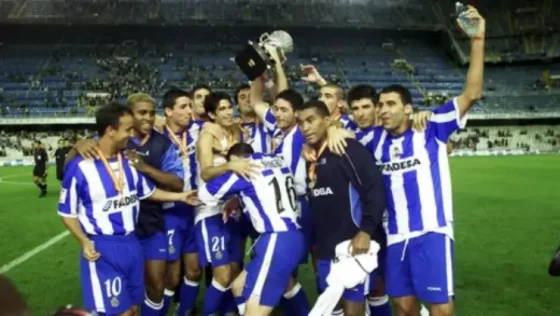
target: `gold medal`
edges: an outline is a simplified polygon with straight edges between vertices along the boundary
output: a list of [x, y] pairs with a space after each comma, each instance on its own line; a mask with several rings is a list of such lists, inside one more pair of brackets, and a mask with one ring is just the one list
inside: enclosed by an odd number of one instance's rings
[[189, 164], [188, 159], [189, 161], [188, 145], [187, 140], [187, 131], [185, 130], [182, 134], [182, 138], [180, 141], [178, 138], [168, 125], [166, 126], [169, 136], [173, 143], [175, 143], [179, 148], [181, 152], [181, 156], [183, 160], [183, 165], [186, 166], [190, 165]]
[[315, 182], [314, 180], [310, 180], [308, 183], [309, 188], [312, 189], [315, 187]]

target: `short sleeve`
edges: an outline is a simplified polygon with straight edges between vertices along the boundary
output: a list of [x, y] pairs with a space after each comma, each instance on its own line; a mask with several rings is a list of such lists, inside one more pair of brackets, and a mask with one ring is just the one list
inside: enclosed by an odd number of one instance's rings
[[441, 141], [445, 143], [448, 141], [450, 135], [457, 130], [465, 127], [467, 122], [466, 115], [461, 118], [456, 98], [441, 106], [434, 110], [429, 122], [428, 129], [432, 129], [432, 130], [436, 137]]
[[71, 217], [75, 218], [78, 217], [79, 193], [79, 188], [83, 185], [82, 181], [84, 181], [84, 176], [79, 167], [78, 160], [75, 159], [67, 165], [60, 191], [58, 207], [58, 215], [65, 217]]
[[246, 180], [242, 178], [231, 172], [229, 172], [213, 179], [207, 183], [203, 188], [199, 189], [199, 198], [202, 203], [208, 205], [216, 205], [226, 196], [239, 193], [250, 186], [250, 183]]
[[277, 126], [276, 118], [275, 117], [270, 108], [266, 111], [264, 118], [264, 125], [266, 133], [270, 135], [271, 137], [275, 137], [279, 130]]
[[168, 148], [163, 157], [162, 162], [162, 171], [164, 172], [173, 174], [177, 176], [181, 179], [184, 179], [184, 174], [185, 174], [183, 165], [179, 157], [178, 153], [178, 147], [172, 143]]

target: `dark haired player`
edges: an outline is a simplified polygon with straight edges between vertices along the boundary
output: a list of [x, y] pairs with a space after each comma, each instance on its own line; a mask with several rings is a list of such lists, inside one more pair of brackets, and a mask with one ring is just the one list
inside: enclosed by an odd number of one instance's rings
[[43, 144], [39, 140], [35, 140], [33, 144], [33, 150], [34, 161], [35, 165], [33, 171], [33, 179], [34, 183], [38, 186], [41, 192], [39, 196], [41, 198], [47, 195], [47, 187], [46, 178], [48, 174], [47, 166], [48, 160], [48, 155]]
[[[164, 307], [160, 315], [166, 315], [172, 297], [180, 283], [179, 307], [177, 311], [177, 315], [188, 315], [194, 309], [202, 273], [200, 267], [194, 227], [194, 208], [186, 204], [176, 203], [164, 206], [168, 245], [168, 252], [164, 300]], [[171, 140], [177, 147], [184, 171], [184, 191], [196, 190], [197, 186], [198, 165], [196, 159], [196, 145], [202, 125], [202, 121], [192, 121], [192, 100], [190, 94], [181, 90], [168, 90], [163, 97], [162, 104], [165, 112], [166, 124], [163, 129], [163, 134]], [[180, 277], [183, 270], [184, 278]]]
[[[327, 287], [326, 280], [335, 256], [335, 247], [340, 243], [351, 239], [352, 255], [368, 252], [372, 238], [379, 243], [382, 217], [386, 207], [385, 190], [381, 175], [368, 151], [357, 140], [347, 139], [346, 152], [342, 155], [333, 154], [327, 147], [327, 132], [332, 120], [327, 106], [321, 101], [309, 101], [301, 107], [298, 117], [298, 123], [306, 139], [306, 143], [315, 149], [317, 161], [309, 165], [308, 180], [318, 263], [319, 288], [322, 292]], [[369, 288], [365, 283], [354, 288], [345, 290], [342, 298], [344, 315], [364, 315], [365, 311], [364, 298]]]
[[[96, 114], [96, 129], [100, 138], [94, 147], [99, 159], [92, 160], [77, 156], [68, 163], [61, 190], [58, 209], [65, 225], [82, 246], [81, 271], [82, 289], [86, 307], [91, 310], [108, 315], [122, 315], [129, 316], [137, 314], [137, 307], [144, 302], [144, 250], [135, 232], [139, 215], [147, 210], [140, 205], [140, 200], [149, 199], [157, 203], [168, 202], [182, 202], [192, 204], [197, 204], [192, 192], [174, 193], [155, 188], [151, 181], [134, 167], [139, 165], [140, 161], [131, 161], [121, 152], [126, 148], [134, 127], [133, 111], [129, 107], [118, 104], [111, 104], [99, 109]], [[141, 315], [160, 315], [148, 310]]]

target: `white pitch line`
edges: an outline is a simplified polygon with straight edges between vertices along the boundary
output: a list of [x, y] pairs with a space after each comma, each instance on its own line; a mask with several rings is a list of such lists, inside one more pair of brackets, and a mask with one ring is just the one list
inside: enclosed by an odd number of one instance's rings
[[[13, 174], [2, 176], [1, 175], [0, 179], [12, 178], [21, 177], [26, 175], [31, 176], [31, 174], [29, 173], [21, 173], [19, 174]], [[30, 176], [29, 178], [31, 178]]]
[[0, 184], [4, 183], [7, 184], [25, 185], [31, 185], [35, 186], [35, 184], [30, 182], [24, 182], [8, 181], [4, 181], [1, 177], [0, 180]]
[[65, 231], [53, 237], [44, 243], [29, 251], [17, 258], [1, 267], [0, 268], [0, 274], [7, 273], [12, 269], [18, 266], [39, 253], [47, 249], [61, 240], [65, 237], [69, 235], [69, 231]]

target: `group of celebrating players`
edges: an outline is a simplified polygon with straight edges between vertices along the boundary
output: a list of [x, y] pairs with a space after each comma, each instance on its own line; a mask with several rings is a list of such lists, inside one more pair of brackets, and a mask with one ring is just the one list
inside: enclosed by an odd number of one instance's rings
[[[471, 60], [463, 93], [432, 112], [413, 113], [411, 93], [399, 84], [382, 88], [378, 94], [372, 86], [358, 84], [344, 95], [342, 87], [325, 82], [313, 66], [305, 66], [306, 80], [321, 85], [319, 99], [305, 102], [300, 94], [290, 88], [280, 61], [275, 64], [275, 83], [266, 74], [236, 90], [235, 98], [241, 118], [234, 118], [234, 105], [228, 95], [199, 85], [190, 92], [170, 90], [163, 97], [164, 118], [156, 117], [154, 99], [143, 93], [130, 95], [126, 105], [112, 104], [100, 108], [96, 114], [96, 137], [77, 142], [67, 157], [58, 210], [67, 228], [80, 243], [84, 252], [80, 264], [82, 289], [86, 307], [102, 315], [166, 315], [171, 301], [178, 291], [177, 315], [190, 315], [194, 309], [204, 268], [208, 285], [200, 309], [203, 315], [268, 315], [278, 306], [288, 315], [392, 315], [389, 297], [394, 300], [397, 315], [419, 315], [424, 301], [432, 315], [453, 315], [453, 222], [450, 177], [446, 144], [450, 135], [466, 123], [466, 113], [482, 93], [484, 58], [484, 20], [472, 6], [466, 16], [479, 24], [477, 34], [471, 34]], [[357, 258], [375, 257], [378, 267], [354, 287], [346, 289], [332, 299], [339, 301], [336, 308], [322, 309], [316, 304], [312, 309], [298, 280], [297, 267], [311, 255], [319, 294], [334, 286], [335, 265], [346, 260], [363, 267]], [[246, 239], [252, 239], [251, 260], [244, 265]], [[274, 103], [270, 105], [262, 98], [265, 87]], [[341, 112], [346, 103], [352, 111], [353, 119]], [[348, 248], [342, 256], [339, 247], [347, 242]], [[349, 276], [356, 271], [344, 270]]]

